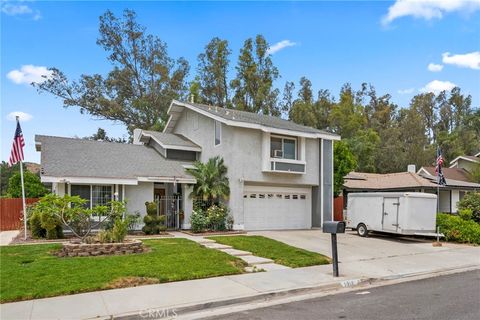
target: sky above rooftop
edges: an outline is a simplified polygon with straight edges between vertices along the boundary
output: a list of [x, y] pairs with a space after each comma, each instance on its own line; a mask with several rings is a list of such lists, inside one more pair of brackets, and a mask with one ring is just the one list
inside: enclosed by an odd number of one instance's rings
[[122, 124], [92, 118], [73, 107], [66, 109], [62, 107], [62, 101], [47, 94], [40, 94], [28, 84], [36, 79], [49, 67], [56, 67], [65, 72], [70, 79], [77, 79], [81, 74], [106, 73], [111, 69], [105, 53], [96, 43], [98, 32], [98, 17], [110, 9], [119, 17], [126, 8], [135, 10], [141, 24], [168, 44], [169, 55], [175, 58], [184, 56], [191, 64], [189, 79], [194, 78], [198, 55], [211, 38], [217, 36], [228, 40], [233, 53], [231, 57], [233, 67], [244, 40], [261, 33], [271, 45], [273, 63], [279, 68], [281, 79], [275, 84], [282, 89], [285, 81], [297, 81], [304, 75], [312, 81], [314, 90], [329, 89], [336, 97], [343, 83], [350, 82], [356, 90], [363, 81], [375, 85], [378, 94], [391, 93], [393, 102], [405, 108], [413, 96], [421, 92], [449, 89], [455, 84], [472, 96], [474, 108], [480, 106], [480, 0], [402, 1], [298, 2], [98, 2], [85, 1], [69, 2], [1, 1], [1, 61], [0, 65], [2, 160], [8, 160], [15, 126], [13, 113], [22, 112], [22, 126], [26, 142], [26, 161], [39, 162], [39, 154], [34, 147], [34, 134], [74, 137], [90, 136], [101, 126], [111, 136], [118, 137], [128, 134]]

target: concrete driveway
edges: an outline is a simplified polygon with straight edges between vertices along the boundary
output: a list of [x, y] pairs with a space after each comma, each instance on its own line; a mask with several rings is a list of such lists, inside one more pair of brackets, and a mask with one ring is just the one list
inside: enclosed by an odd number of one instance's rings
[[[340, 233], [337, 237], [340, 266], [340, 273], [349, 276], [377, 277], [398, 274], [439, 271], [445, 269], [458, 268], [476, 266], [480, 267], [480, 247], [449, 243], [439, 247], [432, 247], [432, 240], [425, 240], [408, 237], [402, 237], [378, 234], [373, 234], [365, 238], [359, 237], [356, 233], [348, 231], [345, 235]], [[320, 230], [293, 230], [291, 231], [261, 231], [248, 233], [265, 236], [294, 246], [326, 255], [331, 257], [331, 242], [329, 234], [325, 234]]]

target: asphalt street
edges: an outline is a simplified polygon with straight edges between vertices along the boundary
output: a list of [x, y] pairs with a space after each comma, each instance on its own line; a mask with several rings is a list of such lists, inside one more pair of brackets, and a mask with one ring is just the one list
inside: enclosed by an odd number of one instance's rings
[[228, 319], [232, 320], [259, 319], [291, 320], [296, 319], [353, 319], [383, 320], [394, 319], [433, 319], [437, 320], [452, 319], [458, 320], [465, 319], [480, 319], [480, 270], [414, 281], [334, 295], [258, 309], [214, 317], [207, 319]]

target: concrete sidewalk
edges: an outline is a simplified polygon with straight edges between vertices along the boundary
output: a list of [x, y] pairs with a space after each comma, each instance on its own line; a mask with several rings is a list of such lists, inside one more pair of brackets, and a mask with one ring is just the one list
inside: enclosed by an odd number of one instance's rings
[[0, 234], [0, 246], [5, 246], [10, 244], [14, 238], [18, 235], [20, 231], [18, 230], [11, 230], [7, 231], [1, 231]]

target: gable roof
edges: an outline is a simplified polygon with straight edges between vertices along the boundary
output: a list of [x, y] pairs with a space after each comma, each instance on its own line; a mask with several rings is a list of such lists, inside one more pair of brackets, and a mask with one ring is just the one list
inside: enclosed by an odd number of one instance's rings
[[[471, 177], [468, 171], [462, 168], [442, 168], [442, 172], [443, 172], [445, 178], [450, 179], [462, 181], [471, 182]], [[429, 167], [423, 167], [419, 169], [418, 174], [422, 174], [421, 173], [422, 168], [427, 174], [435, 177], [436, 175], [435, 167], [431, 166], [427, 166]]]
[[202, 148], [184, 136], [180, 134], [167, 133], [155, 131], [142, 130], [141, 135], [148, 138], [152, 138], [164, 148], [167, 149], [172, 149], [187, 150], [196, 151], [200, 152]]
[[257, 129], [267, 132], [282, 134], [303, 136], [313, 138], [320, 138], [332, 140], [340, 140], [340, 136], [329, 132], [302, 125], [276, 117], [272, 116], [212, 106], [194, 103], [190, 103], [173, 100], [167, 112], [170, 116], [164, 131], [166, 133], [171, 133], [178, 119], [185, 108], [189, 109], [223, 123], [227, 125], [248, 128]]
[[[344, 186], [346, 189], [361, 190], [396, 190], [409, 189], [424, 188], [429, 189], [439, 187], [436, 181], [436, 177], [427, 177], [411, 172], [405, 172], [385, 174], [364, 173], [358, 172], [352, 172], [344, 177]], [[440, 188], [455, 188], [480, 189], [480, 184], [452, 179], [446, 179], [447, 185], [445, 186], [440, 186]]]
[[467, 161], [476, 163], [480, 163], [480, 158], [476, 156], [459, 156], [450, 162], [450, 164], [454, 164], [454, 163], [458, 162], [459, 159], [462, 159]]
[[136, 184], [140, 181], [171, 181], [174, 176], [177, 181], [183, 181], [195, 182], [195, 179], [186, 173], [184, 165], [192, 164], [190, 162], [165, 159], [156, 150], [149, 146], [69, 138], [35, 135], [37, 150], [41, 152], [41, 169], [42, 181], [49, 182], [57, 182], [61, 180], [74, 181], [81, 181], [85, 178], [109, 180], [123, 179], [125, 184]]

